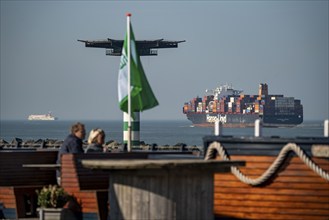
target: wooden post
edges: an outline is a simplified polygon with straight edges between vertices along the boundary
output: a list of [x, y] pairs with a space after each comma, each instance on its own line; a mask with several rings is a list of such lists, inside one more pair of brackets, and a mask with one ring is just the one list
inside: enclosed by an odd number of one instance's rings
[[95, 169], [108, 169], [112, 171], [109, 180], [109, 188], [110, 208], [109, 215], [110, 219], [187, 219], [191, 220], [206, 219], [213, 219], [214, 181], [214, 172], [230, 172], [230, 165], [243, 165], [243, 161], [235, 161], [229, 162], [225, 161], [197, 160], [122, 160], [111, 161], [81, 160], [84, 167]]
[[253, 136], [257, 137], [261, 137], [262, 135], [262, 126], [261, 121], [260, 119], [256, 119], [255, 122], [254, 134], [256, 134]]
[[214, 126], [214, 135], [218, 136], [222, 135], [222, 123], [218, 120], [216, 120]]
[[162, 170], [161, 171], [145, 172], [141, 172], [135, 176], [133, 173], [116, 173], [110, 176], [110, 187], [109, 191], [110, 197], [110, 219], [213, 219], [213, 174], [210, 172], [194, 172], [182, 173], [171, 170], [168, 171]]

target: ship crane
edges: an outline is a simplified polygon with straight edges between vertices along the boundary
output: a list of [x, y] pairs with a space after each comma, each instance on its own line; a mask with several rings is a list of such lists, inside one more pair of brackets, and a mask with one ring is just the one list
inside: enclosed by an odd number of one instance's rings
[[214, 94], [214, 100], [218, 100], [223, 97], [226, 96], [236, 96], [240, 95], [243, 91], [244, 90], [235, 90], [231, 84], [230, 86], [227, 82], [226, 84], [220, 86], [214, 89], [207, 89], [206, 92], [207, 93], [209, 94], [210, 92], [213, 96]]

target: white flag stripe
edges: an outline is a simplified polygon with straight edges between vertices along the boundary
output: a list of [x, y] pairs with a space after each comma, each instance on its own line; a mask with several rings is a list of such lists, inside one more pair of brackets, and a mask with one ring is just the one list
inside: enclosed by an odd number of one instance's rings
[[128, 87], [127, 89], [128, 81], [128, 73], [127, 56], [125, 50], [123, 47], [122, 54], [120, 61], [120, 67], [118, 79], [118, 97], [120, 103], [128, 94]]

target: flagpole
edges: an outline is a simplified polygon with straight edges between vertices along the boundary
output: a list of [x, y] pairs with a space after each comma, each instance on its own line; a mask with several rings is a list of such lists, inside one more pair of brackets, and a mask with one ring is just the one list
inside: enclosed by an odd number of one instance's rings
[[128, 63], [128, 87], [127, 85], [128, 91], [128, 130], [128, 137], [127, 148], [128, 152], [131, 152], [131, 54], [130, 49], [131, 51], [130, 45], [131, 41], [130, 43], [131, 36], [130, 38], [130, 21], [131, 13], [127, 13], [127, 45]]

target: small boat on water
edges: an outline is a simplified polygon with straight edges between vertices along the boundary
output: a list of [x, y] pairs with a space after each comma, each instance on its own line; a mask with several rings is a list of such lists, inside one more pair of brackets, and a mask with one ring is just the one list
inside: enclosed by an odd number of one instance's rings
[[33, 114], [28, 116], [28, 120], [35, 120], [50, 121], [57, 120], [57, 117], [54, 117], [50, 111], [48, 114]]
[[207, 154], [205, 159], [228, 160], [242, 160], [246, 161], [246, 167], [231, 167], [231, 173], [216, 173], [214, 177], [214, 212], [216, 219], [329, 219], [329, 137], [309, 137], [291, 138], [269, 137], [243, 137], [221, 136], [206, 136], [204, 139], [204, 144], [207, 149]]

